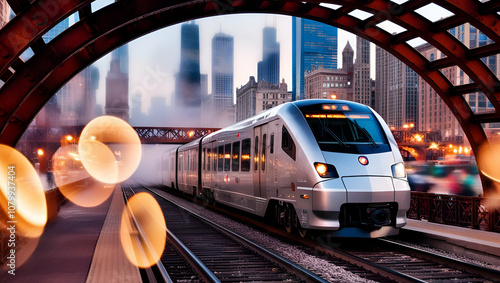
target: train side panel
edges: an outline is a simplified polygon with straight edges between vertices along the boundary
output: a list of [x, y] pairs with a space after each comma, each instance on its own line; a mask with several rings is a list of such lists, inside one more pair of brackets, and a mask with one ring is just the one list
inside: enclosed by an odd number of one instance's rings
[[[197, 141], [179, 147], [176, 157], [176, 185], [181, 191], [198, 196], [205, 196], [206, 200], [219, 202], [261, 216], [271, 216], [288, 231], [298, 229], [302, 234], [305, 229], [324, 230], [333, 236], [360, 237], [377, 237], [395, 234], [406, 222], [405, 212], [409, 207], [409, 190], [400, 153], [388, 127], [377, 113], [363, 105], [346, 101], [314, 100], [284, 104], [234, 125], [211, 134]], [[323, 174], [320, 167], [327, 171]]]
[[243, 129], [240, 131], [222, 132], [203, 141], [202, 148], [207, 153], [205, 159], [205, 167], [202, 166], [203, 188], [211, 194], [216, 201], [251, 212], [255, 212], [255, 200], [253, 196], [254, 190], [253, 191], [252, 177], [250, 168], [252, 163], [250, 159], [253, 154], [251, 147], [251, 129]]

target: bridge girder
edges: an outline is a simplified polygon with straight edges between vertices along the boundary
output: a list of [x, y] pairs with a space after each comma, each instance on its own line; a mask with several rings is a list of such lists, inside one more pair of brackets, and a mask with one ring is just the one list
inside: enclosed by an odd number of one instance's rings
[[[481, 124], [500, 121], [500, 81], [480, 58], [500, 53], [500, 6], [497, 1], [481, 2], [477, 0], [411, 0], [400, 5], [387, 0], [346, 0], [312, 1], [238, 0], [195, 0], [191, 1], [177, 0], [164, 1], [148, 0], [121, 0], [94, 12], [90, 6], [93, 1], [63, 0], [7, 0], [17, 15], [0, 32], [0, 77], [5, 83], [0, 90], [0, 143], [14, 146], [43, 105], [71, 78], [84, 68], [116, 48], [141, 36], [164, 27], [194, 19], [226, 14], [247, 13], [273, 13], [308, 18], [332, 25], [360, 36], [380, 46], [405, 63], [415, 71], [436, 91], [458, 120], [476, 155], [481, 145], [489, 143]], [[494, 43], [470, 50], [447, 31], [451, 28], [467, 22], [474, 26], [491, 39]], [[482, 91], [496, 111], [490, 113], [478, 114], [473, 112], [464, 98], [464, 94]], [[430, 62], [406, 42], [420, 37], [444, 53], [447, 57]], [[76, 12], [80, 13], [80, 20], [47, 44], [42, 40], [42, 36], [58, 23]], [[423, 17], [414, 10], [434, 3], [452, 12], [453, 16], [434, 22]], [[472, 79], [473, 83], [462, 85], [453, 85], [439, 69], [456, 65]], [[407, 30], [398, 34], [390, 34], [376, 25], [388, 20]], [[368, 12], [373, 15], [363, 21], [348, 14], [356, 9]], [[30, 60], [23, 62], [19, 57], [29, 47], [36, 53]], [[339, 5], [333, 8], [322, 3]]]

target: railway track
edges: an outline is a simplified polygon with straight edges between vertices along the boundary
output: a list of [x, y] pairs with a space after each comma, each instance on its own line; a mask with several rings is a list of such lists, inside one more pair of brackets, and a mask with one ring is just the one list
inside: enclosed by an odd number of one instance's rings
[[[148, 191], [154, 196], [164, 213], [168, 230], [167, 243], [162, 257], [160, 261], [168, 273], [169, 280], [173, 282], [230, 282], [253, 281], [263, 282], [267, 281], [306, 282], [328, 282], [318, 276], [296, 264], [224, 228], [169, 201], [152, 191]], [[127, 198], [139, 192], [147, 191], [143, 188], [122, 187]], [[145, 272], [159, 276], [162, 281], [165, 276], [150, 270]]]
[[258, 226], [267, 233], [276, 235], [301, 247], [304, 251], [312, 256], [319, 257], [338, 266], [342, 267], [363, 278], [379, 282], [447, 282], [452, 280], [459, 282], [500, 282], [500, 271], [438, 255], [429, 252], [382, 239], [375, 239], [352, 242], [344, 240], [340, 241], [335, 239], [317, 240], [303, 239], [295, 235], [290, 235], [283, 231], [241, 215], [237, 213], [230, 213], [232, 218], [237, 218], [242, 222]]
[[448, 257], [432, 253], [428, 251], [408, 246], [391, 240], [383, 239], [375, 239], [370, 246], [357, 244], [344, 247], [341, 249], [360, 258], [407, 275], [422, 282], [447, 282], [451, 281], [458, 282], [500, 282], [500, 271], [496, 270]]
[[455, 259], [431, 253], [431, 252], [419, 249], [385, 239], [373, 239], [361, 242], [359, 241], [343, 241], [340, 245], [338, 241], [334, 244], [325, 244], [319, 247], [309, 243], [309, 247], [316, 251], [320, 250], [322, 256], [328, 260], [342, 259], [350, 263], [382, 275], [388, 279], [398, 282], [500, 282], [500, 271], [480, 266]]

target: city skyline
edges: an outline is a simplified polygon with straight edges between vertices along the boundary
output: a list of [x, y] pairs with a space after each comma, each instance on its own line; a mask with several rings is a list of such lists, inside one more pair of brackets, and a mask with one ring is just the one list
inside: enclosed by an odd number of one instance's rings
[[[201, 74], [211, 74], [211, 40], [215, 34], [221, 32], [234, 37], [234, 89], [245, 84], [250, 76], [257, 76], [258, 70], [257, 66], [262, 57], [262, 30], [269, 26], [277, 28], [277, 40], [280, 44], [280, 83], [283, 78], [291, 86], [291, 58], [291, 41], [291, 17], [275, 15], [238, 15], [238, 17], [229, 15], [194, 21], [200, 26], [200, 66]], [[170, 104], [172, 100], [170, 96], [174, 93], [175, 79], [175, 74], [180, 63], [178, 59], [180, 52], [180, 25], [176, 25], [145, 36], [129, 43], [130, 57], [130, 93], [131, 97], [139, 91], [148, 92], [143, 95], [142, 109], [146, 112], [149, 107], [149, 97], [163, 95], [167, 97], [167, 103]], [[339, 44], [353, 43], [355, 36], [344, 31], [345, 36], [339, 40]], [[160, 45], [150, 45], [151, 40], [158, 41], [158, 38], [168, 38], [171, 42], [167, 47]], [[108, 66], [104, 63], [109, 59], [107, 55], [95, 63], [106, 73]], [[155, 57], [150, 54], [174, 54], [168, 58]], [[212, 93], [212, 78], [209, 78], [208, 83], [209, 94]], [[241, 32], [231, 32], [235, 30], [241, 30]], [[231, 24], [238, 21], [239, 25]]]
[[[278, 29], [277, 40], [281, 46], [281, 58], [291, 58], [291, 16], [256, 14], [242, 14], [240, 15], [223, 15], [196, 20], [200, 25], [200, 59], [201, 74], [211, 74], [210, 43], [213, 35], [218, 32], [229, 34], [235, 37], [235, 63], [234, 88], [245, 84], [251, 75], [257, 76], [257, 62], [262, 58], [262, 50], [257, 47], [262, 46], [262, 29], [268, 25]], [[175, 84], [175, 74], [179, 65], [178, 55], [180, 51], [180, 27], [181, 23], [144, 36], [129, 43], [130, 49], [130, 97], [137, 93], [137, 90], [146, 90], [143, 96], [142, 110], [147, 112], [150, 107], [150, 98], [156, 96], [166, 96], [169, 105]], [[434, 20], [451, 15], [448, 11], [431, 4], [417, 11], [427, 18]], [[354, 50], [356, 46], [355, 35], [344, 30], [338, 29], [338, 40], [337, 49], [342, 50], [348, 41]], [[283, 77], [291, 89], [291, 60], [285, 60], [280, 61], [280, 82]], [[109, 67], [110, 53], [94, 63], [99, 69], [102, 81], [106, 80], [103, 74], [107, 74]], [[387, 21], [378, 26], [390, 32], [402, 32], [402, 28]], [[104, 106], [105, 85], [100, 84], [97, 94], [97, 104]], [[417, 39], [410, 41], [410, 45], [415, 46], [426, 43]], [[105, 1], [97, 1], [94, 10], [100, 9], [99, 5], [106, 6]], [[353, 12], [351, 15], [361, 18], [367, 17], [362, 13]], [[369, 74], [373, 79], [375, 75], [373, 63]], [[211, 92], [211, 77], [208, 81], [209, 94]], [[371, 44], [371, 54], [375, 53], [375, 45]], [[341, 56], [338, 56], [338, 66], [342, 66]], [[239, 51], [243, 56], [238, 55]]]

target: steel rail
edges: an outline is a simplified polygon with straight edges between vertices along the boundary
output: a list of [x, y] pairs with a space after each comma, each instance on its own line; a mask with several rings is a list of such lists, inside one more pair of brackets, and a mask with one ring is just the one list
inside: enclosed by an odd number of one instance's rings
[[201, 260], [180, 241], [171, 231], [167, 229], [169, 237], [168, 239], [172, 244], [181, 254], [195, 270], [201, 278], [203, 280], [206, 282], [220, 282], [220, 281]]
[[[149, 282], [159, 282], [173, 283], [162, 263], [158, 260], [154, 265], [149, 268], [144, 268], [143, 271]], [[142, 242], [147, 243], [148, 249], [152, 250], [149, 244], [150, 243], [141, 225], [137, 220], [135, 216], [132, 211], [128, 205], [126, 205], [133, 224], [138, 233], [135, 236], [138, 243]], [[122, 186], [122, 191], [125, 203], [126, 204], [128, 203], [128, 199], [126, 195], [125, 191]], [[135, 193], [129, 184], [129, 189], [134, 195]], [[142, 256], [146, 252], [141, 249]], [[137, 247], [141, 247], [140, 243]]]
[[391, 249], [395, 249], [403, 251], [407, 254], [411, 254], [415, 256], [427, 259], [437, 263], [449, 266], [456, 269], [468, 272], [474, 274], [480, 275], [488, 279], [493, 279], [496, 281], [500, 282], [500, 270], [493, 269], [482, 266], [476, 264], [470, 263], [457, 259], [423, 250], [416, 247], [409, 246], [402, 243], [392, 241], [388, 239], [377, 239], [387, 245], [391, 245]]
[[[211, 209], [215, 210], [238, 220], [264, 229], [268, 232], [278, 236], [291, 240], [309, 248], [314, 249], [323, 253], [342, 260], [350, 264], [364, 269], [368, 271], [397, 282], [427, 282], [417, 278], [401, 273], [397, 271], [369, 261], [355, 255], [348, 253], [336, 248], [326, 247], [322, 246], [316, 241], [306, 239], [296, 235], [290, 234], [283, 230], [239, 214], [229, 212], [220, 207], [213, 207], [209, 205]], [[151, 191], [158, 195], [155, 191]]]
[[218, 230], [222, 233], [227, 235], [236, 240], [240, 243], [256, 251], [257, 251], [268, 259], [279, 264], [281, 266], [290, 272], [296, 275], [303, 280], [310, 282], [320, 282], [324, 283], [329, 282], [308, 270], [297, 264], [275, 253], [252, 241], [212, 221], [207, 219], [200, 215], [189, 210], [181, 205], [172, 202], [156, 192], [145, 186], [141, 185], [144, 188], [153, 193], [159, 197], [177, 206], [196, 218], [212, 226]]

